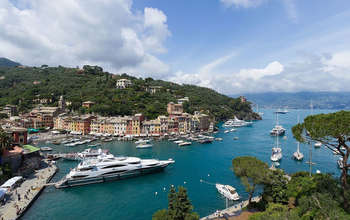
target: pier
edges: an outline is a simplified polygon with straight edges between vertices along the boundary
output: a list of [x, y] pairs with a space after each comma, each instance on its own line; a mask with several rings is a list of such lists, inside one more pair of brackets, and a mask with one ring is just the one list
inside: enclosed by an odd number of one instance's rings
[[[212, 214], [202, 218], [199, 220], [210, 220], [219, 219], [223, 217], [224, 216], [237, 216], [242, 210], [242, 209], [248, 205], [248, 200], [246, 200], [242, 202], [225, 209], [216, 211], [216, 212]], [[252, 198], [252, 202], [258, 202], [261, 200], [261, 196], [257, 196]]]
[[12, 220], [19, 219], [38, 197], [52, 177], [54, 176], [58, 169], [55, 165], [48, 165], [47, 167], [42, 169], [38, 170], [23, 182], [20, 186], [16, 188], [12, 191], [10, 196], [6, 196], [6, 203], [0, 207], [0, 216], [1, 220]]

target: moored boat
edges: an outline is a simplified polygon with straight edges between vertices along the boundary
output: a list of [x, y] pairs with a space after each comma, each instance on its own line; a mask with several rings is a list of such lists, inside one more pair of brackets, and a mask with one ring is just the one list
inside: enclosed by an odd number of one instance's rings
[[59, 182], [54, 186], [57, 188], [62, 188], [103, 182], [108, 181], [116, 180], [147, 174], [161, 171], [169, 165], [175, 162], [171, 159], [166, 160], [146, 159], [142, 159], [135, 157], [114, 157], [112, 154], [107, 156], [101, 156], [96, 159], [86, 160], [81, 162], [77, 167], [72, 170]]
[[192, 144], [192, 142], [183, 142], [178, 144], [180, 146], [187, 146]]
[[154, 145], [148, 144], [140, 144], [135, 147], [141, 149], [144, 148], [150, 148]]
[[228, 199], [231, 200], [235, 201], [240, 199], [240, 198], [235, 188], [229, 185], [217, 184], [219, 183], [215, 184], [216, 188], [217, 188], [218, 192]]

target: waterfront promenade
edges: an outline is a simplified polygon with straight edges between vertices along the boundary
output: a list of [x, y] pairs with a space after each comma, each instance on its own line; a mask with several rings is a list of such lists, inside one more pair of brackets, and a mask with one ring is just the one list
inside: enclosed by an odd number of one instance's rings
[[[247, 206], [248, 204], [248, 200], [246, 200], [242, 202], [235, 205], [222, 210], [219, 210], [212, 214], [208, 216], [202, 218], [199, 220], [209, 220], [220, 219], [220, 217], [226, 216], [230, 217], [239, 215], [243, 208]], [[260, 195], [252, 198], [252, 202], [259, 202], [261, 199]]]
[[17, 219], [23, 215], [23, 214], [31, 205], [37, 198], [45, 187], [45, 184], [48, 183], [55, 174], [58, 168], [54, 165], [48, 165], [48, 166], [37, 171], [28, 178], [18, 187], [12, 191], [11, 195], [6, 196], [6, 203], [0, 207], [0, 220], [13, 220]]

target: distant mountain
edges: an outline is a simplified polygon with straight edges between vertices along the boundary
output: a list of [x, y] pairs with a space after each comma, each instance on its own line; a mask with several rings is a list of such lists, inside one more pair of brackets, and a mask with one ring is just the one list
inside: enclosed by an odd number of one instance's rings
[[286, 93], [269, 92], [267, 93], [249, 94], [245, 94], [246, 98], [250, 101], [254, 103], [259, 105], [259, 108], [282, 108], [286, 107], [291, 108], [302, 108], [306, 109], [310, 108], [311, 100], [314, 108], [325, 109], [350, 109], [350, 92], [308, 92]]
[[19, 66], [22, 64], [13, 61], [9, 59], [5, 58], [1, 58], [0, 56], [0, 67], [14, 67]]

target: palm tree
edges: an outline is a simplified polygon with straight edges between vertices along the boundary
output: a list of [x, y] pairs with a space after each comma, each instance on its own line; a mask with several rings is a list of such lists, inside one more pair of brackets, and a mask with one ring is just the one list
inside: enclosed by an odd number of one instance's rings
[[9, 148], [11, 145], [12, 141], [10, 136], [0, 127], [0, 150], [1, 154], [2, 154], [4, 150], [9, 149]]

